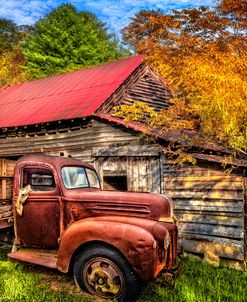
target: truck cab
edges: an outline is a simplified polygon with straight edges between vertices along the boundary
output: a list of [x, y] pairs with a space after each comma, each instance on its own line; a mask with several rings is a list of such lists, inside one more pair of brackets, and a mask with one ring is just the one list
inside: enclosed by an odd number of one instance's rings
[[72, 271], [76, 282], [79, 287], [100, 298], [107, 299], [115, 298], [119, 301], [135, 301], [140, 292], [142, 281], [149, 281], [154, 279], [159, 275], [175, 277], [182, 264], [177, 264], [178, 249], [177, 251], [178, 232], [171, 199], [167, 196], [147, 193], [108, 191], [102, 190], [98, 176], [93, 166], [84, 163], [76, 159], [43, 155], [31, 155], [23, 157], [17, 161], [14, 174], [13, 203], [15, 239], [13, 250], [7, 257], [56, 269], [64, 273]]

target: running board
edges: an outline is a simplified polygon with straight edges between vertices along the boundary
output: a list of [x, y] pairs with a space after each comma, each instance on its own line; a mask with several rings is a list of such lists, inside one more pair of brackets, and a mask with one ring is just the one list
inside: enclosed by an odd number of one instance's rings
[[50, 268], [57, 268], [58, 252], [58, 251], [51, 250], [31, 249], [21, 249], [17, 251], [14, 251], [8, 254], [8, 258], [21, 261], [30, 263], [43, 266]]

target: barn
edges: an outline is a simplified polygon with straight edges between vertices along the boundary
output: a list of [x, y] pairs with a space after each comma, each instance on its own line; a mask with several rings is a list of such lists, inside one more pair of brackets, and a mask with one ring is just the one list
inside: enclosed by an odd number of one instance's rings
[[[124, 104], [131, 104], [136, 100], [145, 102], [157, 110], [169, 107], [169, 99], [173, 96], [173, 92], [164, 80], [143, 62], [144, 57], [140, 55], [95, 67], [2, 88], [0, 92], [0, 157], [5, 168], [5, 173], [0, 168], [0, 227], [9, 227], [12, 223], [10, 218], [6, 224], [6, 214], [1, 208], [6, 207], [6, 201], [10, 196], [2, 197], [5, 191], [4, 186], [11, 185], [11, 178], [6, 173], [7, 161], [13, 167], [13, 161], [25, 154], [38, 153], [73, 157], [92, 164], [97, 168], [105, 189], [110, 189], [164, 193], [168, 194], [173, 198], [175, 215], [179, 218], [179, 230], [180, 242], [187, 251], [202, 255], [209, 250], [221, 258], [221, 262], [243, 268], [247, 260], [247, 175], [246, 171], [247, 159], [229, 159], [229, 150], [224, 150], [221, 146], [207, 142], [193, 149], [193, 156], [198, 160], [196, 165], [185, 164], [181, 167], [176, 166], [173, 161], [164, 155], [163, 148], [179, 134], [149, 133], [155, 140], [141, 138], [146, 131], [145, 126], [137, 123], [126, 122], [112, 115], [114, 106]], [[223, 167], [223, 163], [228, 167], [234, 167], [228, 174]]]

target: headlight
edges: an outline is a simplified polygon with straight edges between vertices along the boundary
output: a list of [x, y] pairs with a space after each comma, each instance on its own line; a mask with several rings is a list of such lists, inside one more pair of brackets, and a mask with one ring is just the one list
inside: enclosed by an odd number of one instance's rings
[[167, 229], [163, 223], [156, 223], [153, 228], [153, 232], [154, 238], [158, 241], [160, 249], [161, 248], [166, 250], [170, 243], [170, 238], [169, 233]]
[[169, 235], [165, 238], [164, 239], [164, 249], [168, 249], [168, 248], [170, 244], [170, 236]]

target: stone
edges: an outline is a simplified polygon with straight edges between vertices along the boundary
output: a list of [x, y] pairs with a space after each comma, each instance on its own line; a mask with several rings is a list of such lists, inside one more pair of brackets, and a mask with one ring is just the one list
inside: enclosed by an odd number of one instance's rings
[[206, 263], [212, 265], [216, 267], [219, 267], [220, 265], [220, 257], [212, 251], [208, 250], [207, 249], [204, 253], [203, 263]]

